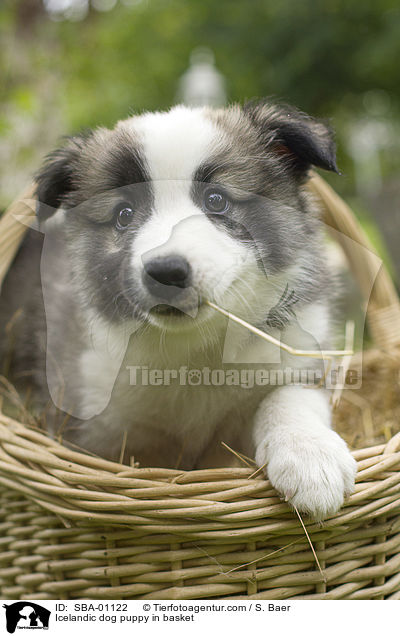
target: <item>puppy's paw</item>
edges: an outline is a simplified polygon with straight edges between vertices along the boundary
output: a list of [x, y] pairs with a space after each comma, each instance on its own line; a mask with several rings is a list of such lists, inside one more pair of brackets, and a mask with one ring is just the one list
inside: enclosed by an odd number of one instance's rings
[[259, 465], [267, 464], [267, 475], [271, 483], [277, 491], [281, 493], [289, 503], [295, 506], [299, 511], [310, 515], [314, 520], [319, 521], [335, 514], [343, 504], [344, 498], [353, 492], [356, 469], [356, 463], [343, 440], [331, 429], [322, 429], [317, 435], [315, 430], [313, 436], [301, 436], [292, 433], [290, 441], [286, 439], [272, 440], [259, 448], [256, 454], [256, 460]]

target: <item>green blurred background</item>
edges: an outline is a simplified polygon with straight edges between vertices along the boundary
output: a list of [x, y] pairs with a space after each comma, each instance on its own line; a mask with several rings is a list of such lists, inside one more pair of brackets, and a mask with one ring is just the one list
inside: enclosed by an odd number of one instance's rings
[[[375, 244], [390, 266], [394, 276], [400, 279], [400, 257], [397, 250], [400, 240], [400, 6], [398, 0], [248, 0], [3, 0], [0, 4], [0, 64], [1, 82], [0, 143], [1, 174], [0, 205], [3, 209], [26, 184], [46, 153], [66, 134], [97, 125], [111, 126], [117, 120], [137, 111], [167, 108], [185, 96], [185, 81], [193, 80], [200, 47], [207, 47], [210, 65], [215, 60], [214, 75], [229, 102], [270, 95], [295, 105], [313, 115], [329, 119], [337, 132], [338, 164], [344, 176], [329, 175], [329, 181], [352, 205]], [[222, 92], [215, 101], [224, 101]]]

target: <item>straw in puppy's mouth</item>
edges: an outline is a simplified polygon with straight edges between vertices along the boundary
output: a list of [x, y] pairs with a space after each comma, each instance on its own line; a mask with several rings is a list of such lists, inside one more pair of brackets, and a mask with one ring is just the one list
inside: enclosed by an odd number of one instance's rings
[[[205, 298], [203, 303], [210, 307], [248, 330], [254, 334], [273, 344], [292, 355], [304, 357], [309, 357], [326, 360], [332, 360], [333, 357], [339, 357], [352, 356], [354, 353], [353, 346], [349, 347], [344, 350], [302, 350], [296, 349], [286, 344], [254, 326], [230, 312], [220, 307], [215, 303]], [[354, 337], [354, 324], [351, 320], [346, 325], [346, 344], [353, 341]]]

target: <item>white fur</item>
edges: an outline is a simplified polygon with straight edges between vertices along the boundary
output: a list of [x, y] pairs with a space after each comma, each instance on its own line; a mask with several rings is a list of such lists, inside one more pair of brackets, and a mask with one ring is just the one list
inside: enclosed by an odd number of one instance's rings
[[139, 117], [134, 117], [119, 124], [125, 128], [130, 129], [134, 135], [139, 135], [150, 170], [150, 177], [156, 181], [171, 180], [190, 181], [194, 172], [203, 160], [209, 158], [211, 149], [217, 145], [223, 133], [209, 119], [205, 117], [203, 109], [192, 109], [181, 106], [177, 106], [166, 113], [161, 112], [147, 113]]
[[317, 521], [335, 513], [343, 503], [345, 497], [353, 492], [356, 469], [356, 463], [343, 440], [330, 427], [331, 415], [327, 397], [322, 390], [303, 387], [286, 386], [275, 390], [272, 395], [262, 402], [255, 417], [254, 436], [257, 464], [266, 468], [270, 482], [287, 500], [301, 511], [311, 514]]
[[160, 196], [161, 202], [155, 204], [155, 211], [150, 219], [141, 229], [132, 247], [133, 252], [132, 263], [136, 276], [140, 278], [144, 259], [171, 254], [177, 254], [186, 258], [191, 264], [194, 285], [204, 296], [212, 298], [218, 295], [218, 289], [226, 290], [241, 271], [248, 255], [245, 249], [226, 234], [218, 230], [206, 216], [191, 202], [189, 194], [190, 183], [174, 182], [160, 183], [156, 189], [160, 195], [163, 190], [169, 190], [169, 202], [165, 202], [166, 197]]
[[145, 154], [155, 196], [154, 207], [147, 222], [143, 226], [132, 246], [132, 264], [136, 278], [140, 280], [144, 260], [169, 254], [181, 255], [191, 263], [194, 287], [206, 297], [221, 301], [225, 293], [239, 275], [247, 276], [250, 269], [256, 272], [256, 263], [242, 245], [217, 228], [199, 209], [191, 199], [190, 192], [195, 171], [219, 146], [223, 133], [206, 117], [201, 109], [191, 109], [176, 107], [168, 113], [149, 113], [122, 124], [140, 139]]
[[139, 326], [133, 322], [129, 325], [110, 325], [99, 317], [92, 315], [88, 321], [88, 329], [91, 346], [82, 353], [80, 360], [80, 368], [84, 389], [78, 415], [81, 419], [88, 419], [103, 412], [110, 400], [112, 391], [119, 373], [131, 335]]
[[[94, 323], [97, 351], [87, 350], [81, 358], [81, 366], [85, 379], [85, 389], [83, 393], [83, 408], [86, 413], [98, 408], [99, 402], [104, 404], [105, 396], [112, 397], [109, 407], [115, 415], [111, 432], [108, 420], [96, 419], [94, 428], [84, 429], [79, 444], [90, 447], [95, 430], [97, 452], [109, 454], [115, 448], [120, 449], [124, 431], [129, 432], [129, 444], [141, 457], [142, 463], [173, 467], [177, 465], [181, 449], [188, 441], [189, 460], [198, 462], [215, 430], [216, 422], [220, 423], [230, 414], [231, 429], [235, 431], [246, 423], [246, 416], [249, 412], [235, 387], [202, 387], [182, 386], [175, 382], [168, 386], [142, 386], [140, 380], [134, 387], [129, 384], [129, 372], [125, 365], [148, 367], [152, 369], [179, 369], [183, 364], [192, 369], [201, 369], [205, 366], [221, 368], [220, 347], [212, 348], [212, 338], [205, 340], [201, 333], [178, 334], [169, 332], [164, 333], [152, 326], [143, 333], [139, 331], [133, 334], [125, 355], [124, 364], [118, 374], [118, 361], [124, 341], [122, 334], [113, 333], [112, 338], [119, 339], [119, 345], [115, 347], [114, 354], [110, 350], [110, 337], [104, 324]], [[249, 392], [245, 397], [256, 405], [257, 401], [255, 393]], [[154, 442], [163, 441], [161, 451]]]

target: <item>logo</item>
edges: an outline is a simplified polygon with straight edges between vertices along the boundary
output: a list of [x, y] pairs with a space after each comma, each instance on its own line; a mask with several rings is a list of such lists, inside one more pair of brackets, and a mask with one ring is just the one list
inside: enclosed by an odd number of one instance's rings
[[47, 609], [37, 604], [30, 602], [20, 601], [22, 602], [16, 602], [10, 605], [4, 604], [3, 606], [6, 610], [6, 626], [8, 633], [13, 634], [16, 629], [48, 629], [49, 621], [51, 612]]

